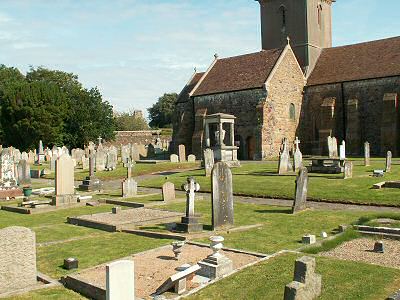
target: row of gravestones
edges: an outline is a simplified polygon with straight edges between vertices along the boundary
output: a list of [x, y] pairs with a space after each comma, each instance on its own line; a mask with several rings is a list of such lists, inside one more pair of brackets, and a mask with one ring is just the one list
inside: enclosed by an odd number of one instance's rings
[[188, 157], [186, 157], [186, 150], [185, 145], [182, 144], [178, 146], [178, 155], [174, 154], [170, 155], [170, 162], [175, 163], [182, 162], [180, 163], [185, 162], [194, 163], [196, 160], [196, 156], [192, 154], [188, 155]]

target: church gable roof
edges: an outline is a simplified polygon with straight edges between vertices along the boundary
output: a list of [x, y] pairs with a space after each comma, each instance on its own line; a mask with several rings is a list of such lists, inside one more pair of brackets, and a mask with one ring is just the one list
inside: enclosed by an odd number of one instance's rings
[[350, 81], [378, 78], [400, 75], [400, 37], [386, 39], [357, 44], [339, 47], [323, 49], [315, 67], [308, 79], [307, 86]]
[[259, 52], [243, 55], [228, 58], [218, 59], [202, 80], [191, 96], [196, 96], [244, 90], [263, 87], [269, 75], [273, 69], [281, 54], [284, 49], [273, 49], [271, 50], [264, 50]]
[[191, 79], [188, 83], [183, 89], [179, 95], [177, 102], [177, 103], [181, 103], [186, 102], [189, 100], [189, 95], [197, 84], [201, 79], [205, 73], [206, 72], [200, 72], [194, 74]]

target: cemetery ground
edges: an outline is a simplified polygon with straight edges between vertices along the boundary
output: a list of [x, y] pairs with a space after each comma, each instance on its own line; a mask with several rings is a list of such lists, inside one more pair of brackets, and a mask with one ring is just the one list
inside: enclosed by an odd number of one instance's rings
[[[331, 240], [323, 240], [319, 235], [323, 230], [333, 237], [339, 224], [377, 225], [381, 219], [392, 219], [391, 226], [399, 228], [400, 212], [380, 212], [356, 210], [309, 209], [292, 216], [288, 207], [274, 206], [243, 202], [235, 198], [235, 227], [227, 231], [211, 232], [211, 202], [208, 194], [196, 198], [195, 211], [201, 214], [205, 229], [203, 233], [189, 235], [190, 240], [209, 244], [208, 236], [218, 234], [225, 237], [224, 246], [232, 248], [269, 254], [286, 251], [223, 279], [193, 295], [187, 299], [282, 299], [285, 285], [292, 280], [294, 259], [306, 255], [315, 255], [317, 260], [317, 271], [323, 277], [323, 291], [320, 299], [383, 299], [400, 287], [400, 269], [371, 264], [328, 257], [323, 254], [350, 240], [357, 240], [361, 236], [351, 229]], [[23, 215], [0, 210], [0, 228], [15, 225], [29, 227], [35, 231], [37, 242], [37, 262], [39, 271], [55, 279], [78, 271], [62, 269], [63, 259], [76, 256], [79, 260], [79, 271], [140, 252], [170, 244], [172, 239], [152, 238], [119, 232], [111, 233], [99, 230], [66, 224], [67, 217], [111, 211], [112, 205], [105, 204], [100, 206], [71, 208], [31, 215]], [[393, 205], [397, 206], [400, 193], [395, 189], [371, 190], [372, 184], [382, 180], [368, 177], [373, 169], [383, 168], [384, 160], [372, 160], [372, 167], [363, 167], [361, 161], [356, 160], [355, 178], [343, 180], [339, 175], [310, 175], [309, 194], [311, 198], [332, 201]], [[286, 176], [276, 176], [276, 162], [242, 164], [241, 168], [232, 169], [234, 192], [239, 194], [293, 199], [295, 174]], [[203, 190], [209, 190], [211, 179], [204, 176], [204, 170], [164, 172], [181, 169], [177, 164], [164, 163], [155, 165], [136, 165], [134, 176], [143, 175], [161, 171], [161, 175], [142, 176], [141, 186], [159, 187], [166, 181], [174, 182], [177, 188], [185, 182], [187, 175], [194, 175]], [[150, 190], [143, 189], [138, 197], [123, 200], [143, 203], [147, 206], [181, 212], [185, 212], [185, 199], [181, 192], [175, 201], [163, 203], [160, 192], [143, 195]], [[122, 200], [120, 180], [126, 176], [126, 169], [119, 165], [116, 171], [95, 173], [98, 177], [103, 179], [106, 187], [104, 193], [94, 195], [94, 199], [108, 198]], [[84, 299], [82, 296], [60, 286], [36, 291], [9, 299]], [[305, 248], [301, 241], [302, 236], [309, 233], [316, 235], [320, 244]], [[157, 223], [139, 227], [143, 230], [166, 232], [168, 227]], [[385, 175], [384, 180], [397, 179], [400, 174], [400, 166], [393, 164], [391, 174]], [[79, 181], [88, 171], [76, 170], [74, 180]], [[34, 182], [38, 186], [48, 185], [49, 179], [40, 179]], [[199, 166], [185, 164], [184, 170]], [[47, 178], [55, 177], [51, 173]]]
[[[343, 174], [325, 174], [309, 173], [308, 200], [338, 203], [348, 203], [385, 206], [400, 206], [400, 189], [393, 189], [389, 188], [378, 190], [372, 190], [372, 185], [382, 181], [398, 180], [400, 177], [400, 160], [393, 160], [393, 166], [390, 173], [386, 173], [384, 178], [378, 178], [372, 177], [373, 170], [378, 169], [384, 169], [385, 165], [384, 159], [375, 158], [371, 159], [371, 166], [365, 167], [362, 159], [350, 159], [354, 164], [353, 178], [343, 180]], [[294, 184], [296, 177], [295, 172], [283, 175], [277, 175], [277, 161], [269, 161], [265, 162], [257, 162], [245, 163], [239, 168], [232, 168], [233, 178], [233, 191], [235, 195], [272, 198], [281, 199], [293, 199], [294, 191]], [[203, 191], [211, 191], [210, 178], [205, 177], [203, 170], [194, 170], [192, 171], [182, 172], [164, 177], [151, 178], [142, 182], [141, 185], [147, 187], [161, 187], [164, 182], [169, 181], [179, 186], [184, 181], [187, 176], [194, 176], [201, 186]], [[306, 165], [309, 162], [305, 160]]]

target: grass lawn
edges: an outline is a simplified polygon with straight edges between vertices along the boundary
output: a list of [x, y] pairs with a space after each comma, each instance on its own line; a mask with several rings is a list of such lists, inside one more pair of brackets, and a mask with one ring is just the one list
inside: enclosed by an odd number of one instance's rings
[[[317, 257], [317, 273], [321, 274], [323, 283], [322, 294], [319, 300], [358, 299], [367, 300], [384, 299], [395, 291], [398, 287], [400, 283], [400, 271], [395, 269], [380, 267], [362, 263], [336, 260], [328, 258]], [[271, 260], [260, 263], [222, 280], [204, 289], [195, 295], [186, 299], [192, 300], [233, 299], [237, 300], [242, 299], [257, 299], [268, 300], [283, 299], [284, 289], [285, 285], [293, 280], [294, 264], [295, 259], [302, 255], [286, 254], [271, 259]]]
[[[284, 249], [296, 249], [302, 246], [300, 242], [302, 236], [309, 233], [315, 234], [318, 240], [321, 232], [324, 231], [329, 234], [341, 224], [348, 224], [355, 223], [361, 216], [368, 216], [372, 213], [350, 211], [308, 210], [295, 215], [291, 215], [288, 208], [252, 204], [234, 203], [235, 215], [235, 226], [242, 226], [258, 224], [262, 226], [244, 231], [222, 234], [225, 238], [224, 246], [265, 253], [272, 253]], [[195, 203], [195, 212], [204, 215], [202, 220], [206, 230], [211, 228], [211, 206], [210, 201], [202, 200]], [[176, 203], [161, 207], [163, 209], [173, 210], [185, 212], [185, 203]], [[157, 230], [155, 231], [163, 230], [164, 226], [160, 225], [158, 226], [143, 226], [142, 229]], [[202, 239], [201, 242], [209, 243], [208, 239]]]
[[18, 296], [3, 298], [3, 300], [40, 300], [44, 299], [59, 300], [76, 300], [87, 299], [79, 294], [72, 291], [64, 288], [62, 287], [59, 287], [55, 288], [51, 288], [39, 290], [31, 292]]
[[[201, 165], [198, 163], [178, 163], [162, 162], [164, 163], [153, 164], [149, 164], [137, 163], [132, 172], [132, 176], [139, 176], [149, 174], [156, 172], [160, 172], [165, 171], [183, 169], [181, 170], [195, 168]], [[102, 180], [106, 180], [121, 179], [126, 178], [127, 169], [123, 167], [123, 166], [120, 162], [116, 169], [112, 171], [108, 171], [96, 172], [97, 177]], [[88, 170], [76, 169], [75, 172], [75, 180], [80, 181], [84, 179], [88, 176]], [[49, 179], [54, 179], [54, 173], [44, 176], [44, 178]]]
[[[318, 174], [313, 173], [309, 174], [309, 182], [308, 195], [309, 199], [330, 201], [335, 202], [374, 204], [400, 206], [400, 189], [387, 189], [375, 190], [371, 189], [372, 185], [381, 181], [398, 180], [400, 177], [400, 165], [393, 163], [391, 173], [387, 173], [384, 178], [375, 178], [371, 176], [374, 169], [384, 169], [384, 160], [373, 159], [370, 167], [364, 167], [363, 162], [359, 159], [354, 159], [354, 165], [353, 178], [344, 180], [341, 174], [336, 175]], [[244, 164], [239, 168], [233, 168], [233, 185], [234, 193], [238, 195], [243, 195], [278, 198], [288, 198], [292, 199], [294, 195], [296, 174], [294, 172], [286, 175], [277, 175], [277, 162], [272, 161], [270, 162], [258, 162]], [[169, 175], [167, 178], [163, 177], [145, 180], [140, 185], [146, 187], [160, 187], [167, 181], [173, 182], [177, 187], [186, 181], [187, 176], [195, 176], [196, 180], [200, 183], [202, 191], [211, 191], [211, 178], [205, 177], [203, 170], [195, 170]]]

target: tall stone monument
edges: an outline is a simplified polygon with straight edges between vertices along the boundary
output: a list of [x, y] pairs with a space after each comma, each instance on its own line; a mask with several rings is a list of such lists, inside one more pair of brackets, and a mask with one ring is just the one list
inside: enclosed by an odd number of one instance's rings
[[317, 299], [321, 295], [322, 287], [322, 279], [321, 275], [315, 273], [316, 264], [315, 259], [316, 258], [304, 256], [296, 260], [295, 263], [294, 278], [292, 282], [286, 285], [284, 295], [284, 300], [312, 300]]
[[37, 284], [36, 255], [36, 246], [35, 233], [29, 228], [13, 226], [2, 229], [0, 229], [0, 294], [30, 287]]
[[186, 191], [186, 216], [182, 218], [181, 223], [177, 223], [177, 230], [190, 233], [194, 232], [198, 232], [203, 230], [203, 224], [200, 223], [201, 215], [195, 213], [195, 192], [200, 191], [200, 186], [193, 177], [187, 177], [187, 183], [181, 187]]
[[301, 167], [298, 174], [296, 179], [295, 196], [294, 205], [293, 203], [292, 212], [293, 214], [302, 210], [306, 209], [307, 194], [308, 188], [308, 173], [307, 168], [303, 167]]
[[122, 183], [122, 197], [124, 198], [128, 198], [133, 197], [137, 195], [137, 183], [132, 177], [132, 170], [133, 166], [137, 163], [128, 159], [127, 166], [127, 177]]
[[389, 172], [391, 171], [392, 159], [392, 153], [391, 151], [387, 151], [386, 160], [385, 168], [385, 172]]
[[179, 158], [179, 162], [186, 162], [186, 152], [185, 145], [181, 144], [180, 146], [179, 144], [179, 150], [178, 148], [179, 153], [178, 154]]
[[68, 154], [63, 154], [56, 160], [55, 185], [55, 195], [53, 199], [52, 205], [58, 206], [63, 204], [76, 203], [78, 198], [75, 196], [74, 179], [74, 167], [72, 159]]
[[288, 172], [289, 172], [290, 168], [289, 167], [290, 162], [288, 161], [290, 160], [289, 147], [288, 142], [286, 138], [284, 138], [282, 142], [280, 152], [279, 157], [278, 174], [284, 174]]
[[205, 173], [206, 177], [212, 176], [211, 175], [212, 169], [213, 169], [215, 161], [214, 158], [214, 152], [212, 149], [208, 148], [204, 151], [204, 159], [203, 157], [204, 163]]
[[220, 227], [227, 226], [232, 226], [234, 223], [234, 215], [233, 194], [232, 173], [228, 165], [224, 162], [220, 162], [215, 164], [212, 173], [212, 229], [215, 230]]
[[79, 187], [80, 190], [87, 191], [98, 191], [102, 190], [102, 182], [95, 175], [95, 159], [94, 150], [89, 150], [89, 174]]
[[0, 154], [0, 199], [3, 199], [9, 197], [11, 198], [22, 195], [22, 191], [18, 188], [17, 181], [16, 167], [14, 161], [12, 148], [3, 148]]
[[365, 142], [364, 145], [364, 166], [370, 166], [370, 146], [369, 142]]

